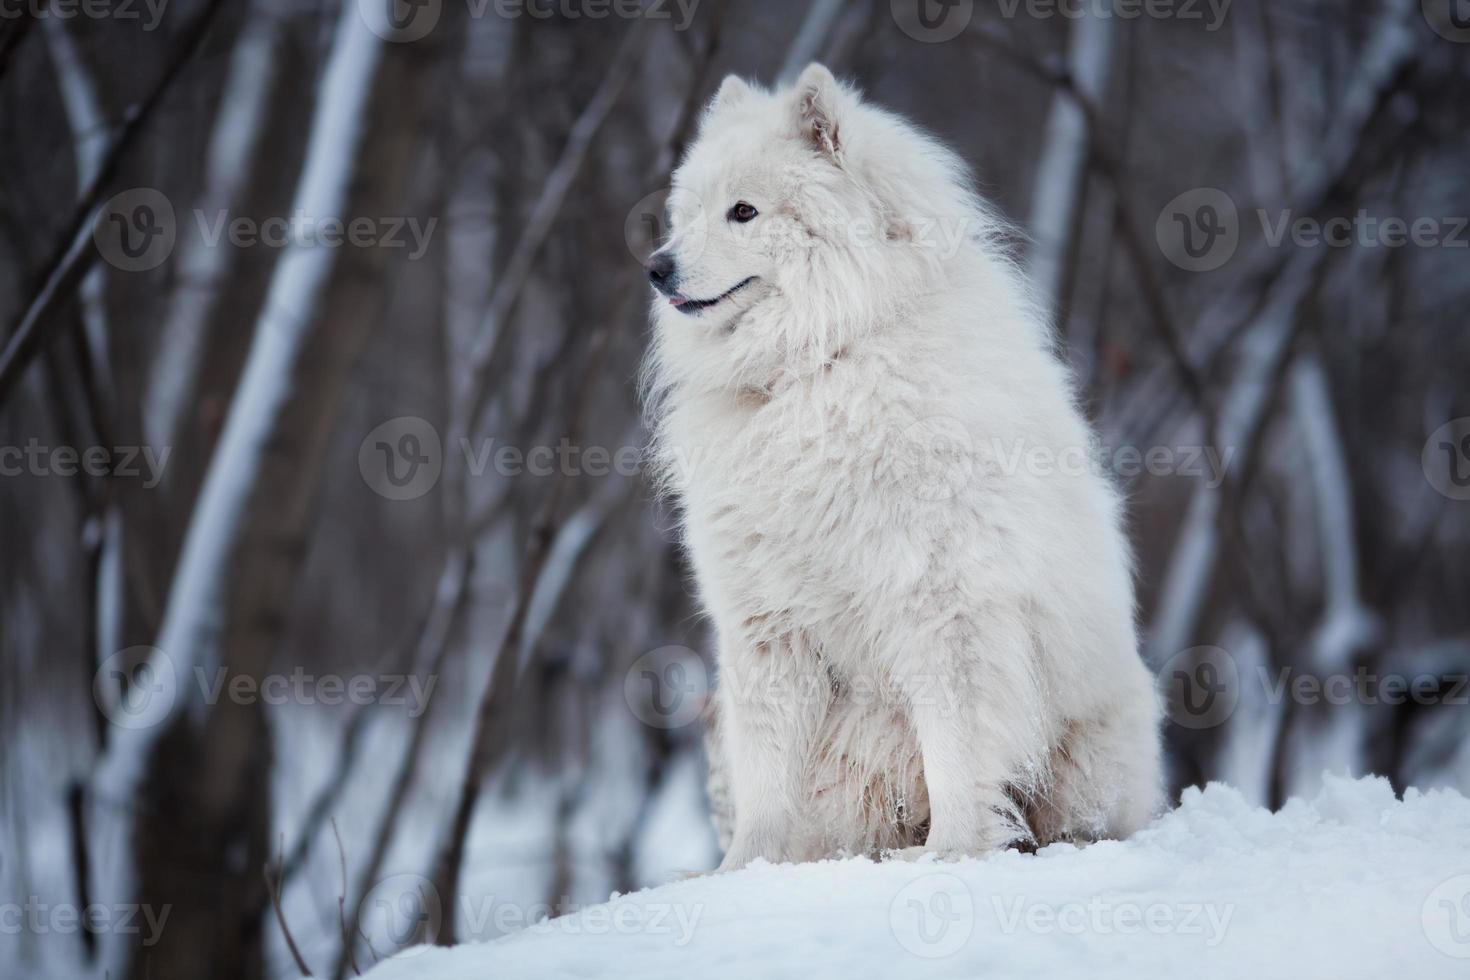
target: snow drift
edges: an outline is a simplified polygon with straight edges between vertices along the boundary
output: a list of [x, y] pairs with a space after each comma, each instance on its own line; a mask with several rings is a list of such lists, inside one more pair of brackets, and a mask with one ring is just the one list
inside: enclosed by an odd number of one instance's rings
[[757, 865], [733, 874], [695, 878], [612, 899], [482, 945], [408, 950], [367, 973], [370, 980], [465, 980], [615, 976], [751, 978], [971, 977], [1223, 977], [1470, 977], [1470, 801], [1452, 791], [1408, 792], [1398, 801], [1386, 780], [1329, 778], [1312, 802], [1294, 799], [1276, 813], [1248, 805], [1238, 791], [1220, 784], [1186, 791], [1181, 806], [1129, 840], [1087, 846], [1053, 845], [1031, 855], [1009, 852], [955, 863], [849, 860], [800, 865]]

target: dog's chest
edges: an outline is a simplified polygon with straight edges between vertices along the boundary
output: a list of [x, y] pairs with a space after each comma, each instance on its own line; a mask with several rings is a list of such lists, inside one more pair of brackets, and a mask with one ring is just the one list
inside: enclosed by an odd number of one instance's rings
[[698, 573], [712, 596], [734, 604], [744, 615], [779, 615], [796, 625], [811, 627], [841, 619], [880, 577], [893, 571], [894, 534], [880, 517], [887, 506], [879, 486], [885, 449], [882, 423], [859, 418], [837, 401], [808, 398], [767, 405], [757, 411], [705, 419], [685, 436], [691, 447], [685, 493], [688, 538]]

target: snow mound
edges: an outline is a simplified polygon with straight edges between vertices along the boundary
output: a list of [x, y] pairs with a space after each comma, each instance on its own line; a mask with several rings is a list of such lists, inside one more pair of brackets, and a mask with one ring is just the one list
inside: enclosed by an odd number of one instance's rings
[[1445, 978], [1470, 976], [1470, 801], [1452, 791], [1408, 792], [1400, 802], [1384, 779], [1329, 778], [1313, 802], [1294, 799], [1276, 813], [1249, 805], [1235, 789], [1219, 784], [1186, 791], [1179, 807], [1130, 839], [1087, 846], [1053, 845], [1033, 855], [1009, 852], [954, 863], [848, 860], [799, 865], [756, 865], [741, 872], [691, 879], [623, 896], [482, 945], [410, 949], [367, 973], [369, 980], [484, 980], [488, 978], [701, 978], [1028, 977], [1221, 977]]

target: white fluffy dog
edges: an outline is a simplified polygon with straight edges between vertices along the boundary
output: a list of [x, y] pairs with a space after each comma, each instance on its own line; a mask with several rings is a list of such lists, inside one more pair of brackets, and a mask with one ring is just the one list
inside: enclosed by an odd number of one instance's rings
[[727, 852], [721, 868], [907, 848], [958, 857], [1011, 845], [1127, 835], [1150, 819], [1161, 799], [1154, 678], [1137, 656], [1130, 561], [1117, 494], [1088, 462], [1091, 438], [1045, 324], [997, 239], [1002, 227], [970, 189], [967, 171], [953, 152], [810, 65], [792, 87], [768, 93], [733, 76], [725, 79], [673, 181], [670, 240], [646, 263], [658, 294], [646, 390], [663, 477], [679, 501], [684, 539], [718, 641], [719, 686], [710, 725], [711, 797]]

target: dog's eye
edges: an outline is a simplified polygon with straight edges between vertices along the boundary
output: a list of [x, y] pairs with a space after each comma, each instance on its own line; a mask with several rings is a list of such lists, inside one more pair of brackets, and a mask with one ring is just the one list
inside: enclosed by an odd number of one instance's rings
[[727, 219], [742, 223], [748, 222], [755, 218], [758, 214], [756, 208], [746, 202], [742, 201], [732, 206], [727, 215]]

